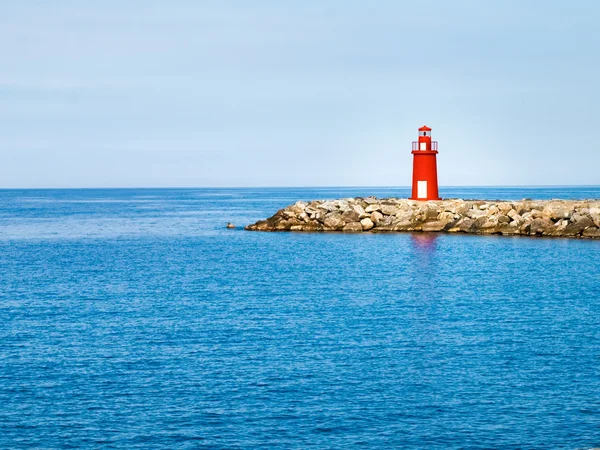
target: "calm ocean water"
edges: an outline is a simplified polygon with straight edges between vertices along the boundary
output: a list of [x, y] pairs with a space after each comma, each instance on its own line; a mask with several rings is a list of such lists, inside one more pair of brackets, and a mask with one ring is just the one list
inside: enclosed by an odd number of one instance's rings
[[[220, 189], [40, 190], [0, 190], [0, 448], [554, 448], [587, 449], [600, 446], [600, 241], [431, 234], [390, 234], [372, 235], [260, 233], [224, 229], [227, 220], [241, 226], [272, 215], [276, 210], [294, 201], [362, 195], [407, 196], [407, 188], [333, 188], [325, 189]], [[501, 199], [542, 198], [600, 198], [600, 188], [441, 188], [444, 197]]]

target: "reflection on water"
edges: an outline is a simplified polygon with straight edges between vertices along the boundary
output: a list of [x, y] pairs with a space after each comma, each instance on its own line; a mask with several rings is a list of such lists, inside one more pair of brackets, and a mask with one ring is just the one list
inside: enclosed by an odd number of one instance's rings
[[430, 254], [434, 252], [436, 248], [436, 241], [438, 237], [438, 233], [411, 233], [411, 240], [412, 248], [417, 252], [425, 254]]
[[410, 260], [411, 261], [409, 273], [411, 274], [413, 289], [413, 298], [420, 302], [427, 302], [435, 296], [436, 288], [436, 277], [437, 267], [436, 258], [437, 240], [439, 236], [437, 233], [411, 233], [410, 246], [412, 254]]

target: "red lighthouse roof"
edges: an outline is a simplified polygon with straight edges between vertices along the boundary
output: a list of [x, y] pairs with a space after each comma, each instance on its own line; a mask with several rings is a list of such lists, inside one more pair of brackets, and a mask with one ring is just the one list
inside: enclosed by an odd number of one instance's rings
[[420, 126], [419, 131], [431, 131], [431, 128], [425, 125], [421, 127]]

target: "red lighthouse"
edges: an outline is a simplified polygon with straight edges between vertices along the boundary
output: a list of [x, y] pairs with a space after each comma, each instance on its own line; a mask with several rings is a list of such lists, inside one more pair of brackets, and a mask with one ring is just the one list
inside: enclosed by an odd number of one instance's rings
[[438, 192], [437, 169], [437, 164], [436, 160], [438, 151], [437, 141], [431, 141], [431, 128], [424, 126], [419, 129], [419, 134], [418, 141], [413, 141], [412, 146], [412, 154], [414, 155], [413, 166], [412, 193], [411, 200], [440, 200]]

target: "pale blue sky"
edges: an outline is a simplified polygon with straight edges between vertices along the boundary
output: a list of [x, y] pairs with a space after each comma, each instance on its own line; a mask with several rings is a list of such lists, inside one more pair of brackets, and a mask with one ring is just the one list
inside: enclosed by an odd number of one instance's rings
[[410, 185], [412, 143], [421, 124], [433, 127], [433, 138], [439, 141], [439, 176], [441, 185], [549, 185], [600, 184], [600, 147], [596, 133], [600, 117], [600, 2], [594, 0], [556, 1], [498, 0], [382, 1], [299, 1], [89, 0], [2, 0], [0, 4], [0, 187], [269, 186]]

